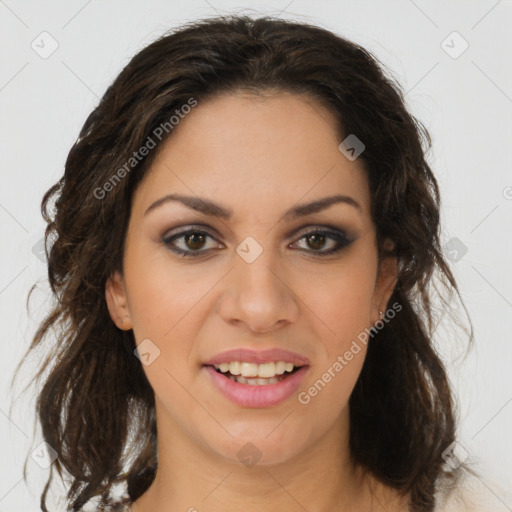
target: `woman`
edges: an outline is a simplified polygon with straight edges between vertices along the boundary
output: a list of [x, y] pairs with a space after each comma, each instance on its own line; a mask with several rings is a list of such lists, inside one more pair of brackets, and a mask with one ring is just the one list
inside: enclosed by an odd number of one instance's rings
[[[100, 509], [138, 512], [266, 510], [309, 511], [432, 511], [439, 507], [465, 466], [455, 454], [455, 420], [450, 389], [444, 367], [431, 343], [436, 318], [431, 303], [435, 293], [447, 306], [457, 286], [439, 247], [439, 189], [424, 153], [430, 141], [427, 131], [406, 109], [400, 87], [387, 76], [375, 58], [363, 48], [321, 28], [280, 19], [236, 16], [198, 21], [162, 37], [138, 53], [118, 76], [87, 120], [68, 157], [63, 178], [44, 196], [50, 284], [59, 301], [36, 333], [30, 351], [40, 345], [54, 327], [61, 326], [57, 343], [42, 365], [37, 377], [51, 364], [36, 403], [44, 438], [59, 456], [51, 467], [72, 477], [67, 499], [74, 512], [98, 497]], [[114, 486], [127, 484], [126, 496], [114, 499]], [[50, 478], [41, 498], [43, 511]], [[47, 209], [55, 199], [53, 216]]]

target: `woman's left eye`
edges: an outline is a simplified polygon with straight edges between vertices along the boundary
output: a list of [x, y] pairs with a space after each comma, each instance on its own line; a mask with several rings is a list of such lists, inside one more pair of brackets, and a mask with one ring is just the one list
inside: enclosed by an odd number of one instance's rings
[[[340, 251], [344, 248], [351, 244], [353, 240], [348, 238], [344, 232], [340, 231], [334, 231], [322, 229], [316, 229], [305, 234], [298, 240], [305, 240], [308, 246], [314, 248], [313, 253], [318, 253], [319, 255], [332, 254]], [[320, 248], [324, 247], [327, 240], [331, 240], [330, 247], [326, 250], [317, 250]]]
[[[216, 247], [204, 248], [205, 243], [208, 239], [217, 240], [207, 232], [195, 229], [192, 229], [163, 238], [162, 241], [171, 251], [184, 257], [194, 257], [199, 256]], [[302, 235], [295, 243], [305, 240], [306, 244], [312, 250], [304, 249], [318, 255], [332, 254], [340, 251], [344, 248], [351, 244], [353, 240], [349, 239], [343, 231], [335, 231], [317, 228]], [[324, 248], [329, 239], [331, 242], [328, 248]], [[176, 243], [181, 241], [181, 247]]]

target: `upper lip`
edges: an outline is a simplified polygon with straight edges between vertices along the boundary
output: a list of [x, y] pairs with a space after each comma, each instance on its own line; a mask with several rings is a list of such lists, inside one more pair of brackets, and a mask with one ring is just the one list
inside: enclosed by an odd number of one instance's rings
[[236, 361], [260, 364], [279, 361], [290, 362], [297, 366], [302, 366], [309, 365], [309, 359], [297, 353], [278, 348], [273, 348], [257, 351], [251, 349], [239, 348], [222, 352], [205, 362], [204, 365], [213, 365], [232, 362]]

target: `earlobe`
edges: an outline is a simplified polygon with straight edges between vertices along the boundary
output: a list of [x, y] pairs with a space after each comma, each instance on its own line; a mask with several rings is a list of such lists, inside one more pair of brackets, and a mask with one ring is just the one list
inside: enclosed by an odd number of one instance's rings
[[[398, 261], [397, 257], [389, 255], [384, 257], [381, 262], [377, 279], [376, 288], [374, 296], [374, 306], [373, 317], [377, 319], [381, 319], [380, 310], [385, 312], [389, 300], [396, 286], [398, 279]], [[391, 241], [387, 240], [388, 243], [387, 248]]]
[[398, 262], [396, 257], [388, 256], [382, 263], [384, 269], [381, 276], [382, 282], [382, 293], [384, 300], [383, 307], [385, 307], [391, 296], [396, 286], [398, 278]]
[[107, 279], [105, 290], [105, 297], [110, 316], [112, 320], [119, 329], [126, 330], [132, 329], [132, 324], [130, 312], [128, 306], [123, 278], [117, 270], [112, 276]]

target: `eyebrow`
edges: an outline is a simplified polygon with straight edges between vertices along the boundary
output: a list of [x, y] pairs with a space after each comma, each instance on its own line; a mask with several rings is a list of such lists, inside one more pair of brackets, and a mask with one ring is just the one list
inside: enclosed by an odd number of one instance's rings
[[[145, 211], [144, 216], [164, 204], [171, 202], [179, 202], [191, 209], [209, 216], [213, 216], [226, 220], [232, 219], [233, 211], [230, 209], [205, 198], [196, 197], [177, 194], [168, 194], [153, 202]], [[362, 207], [356, 200], [349, 196], [337, 194], [329, 196], [307, 203], [295, 206], [286, 211], [282, 218], [287, 219], [293, 219], [322, 211], [335, 204], [342, 203], [350, 205], [362, 211]]]

